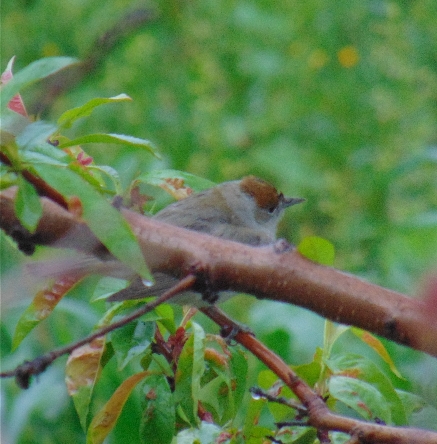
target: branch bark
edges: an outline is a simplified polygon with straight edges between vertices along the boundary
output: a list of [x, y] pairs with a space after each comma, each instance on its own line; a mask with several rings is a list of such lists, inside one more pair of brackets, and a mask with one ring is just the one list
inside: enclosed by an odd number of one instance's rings
[[[272, 247], [252, 247], [176, 227], [141, 215], [123, 208], [121, 212], [131, 226], [138, 239], [147, 263], [153, 271], [165, 271], [178, 277], [187, 275], [194, 268], [203, 268], [214, 290], [230, 289], [251, 294], [257, 297], [291, 303], [312, 310], [322, 316], [341, 323], [353, 325], [437, 357], [437, 324], [431, 321], [423, 302], [364, 281], [356, 277], [339, 271], [333, 268], [319, 265], [304, 258], [295, 250], [279, 253]], [[16, 189], [10, 188], [0, 193], [0, 227], [20, 242], [49, 245], [64, 248], [73, 248], [89, 254], [101, 255], [105, 249], [89, 229], [86, 224], [52, 201], [42, 197], [43, 215], [35, 233], [30, 234], [21, 226], [14, 212], [14, 200]]]

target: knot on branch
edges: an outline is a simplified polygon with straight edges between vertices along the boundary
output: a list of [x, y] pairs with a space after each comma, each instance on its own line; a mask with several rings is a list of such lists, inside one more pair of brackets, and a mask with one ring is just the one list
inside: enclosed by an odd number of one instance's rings
[[199, 262], [192, 265], [189, 270], [189, 274], [194, 275], [196, 278], [195, 282], [193, 286], [193, 290], [201, 294], [204, 301], [213, 304], [218, 301], [219, 298], [218, 289], [211, 277], [208, 267], [207, 267]]
[[7, 234], [9, 234], [12, 239], [16, 242], [19, 249], [21, 251], [26, 255], [31, 256], [35, 251], [35, 243], [32, 234], [25, 228], [21, 224], [17, 223], [10, 228]]
[[30, 380], [31, 376], [40, 374], [50, 365], [53, 360], [51, 354], [47, 354], [39, 357], [31, 361], [25, 361], [19, 366], [15, 369], [15, 379], [18, 386], [24, 389], [29, 388], [30, 384]]

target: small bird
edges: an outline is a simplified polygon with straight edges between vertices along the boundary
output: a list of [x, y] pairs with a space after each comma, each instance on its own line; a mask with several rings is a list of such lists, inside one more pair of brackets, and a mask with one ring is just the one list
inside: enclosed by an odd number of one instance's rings
[[[240, 180], [225, 182], [207, 190], [193, 194], [186, 198], [171, 204], [156, 214], [154, 218], [176, 226], [209, 234], [218, 237], [254, 246], [260, 246], [275, 243], [278, 223], [286, 208], [304, 201], [302, 198], [288, 198], [278, 192], [274, 186], [267, 182], [254, 176], [247, 176]], [[143, 298], [152, 295], [159, 295], [173, 286], [178, 280], [172, 276], [160, 272], [154, 273], [155, 285], [148, 287], [144, 285], [140, 278], [136, 278], [128, 287], [110, 296], [107, 301], [118, 301]], [[172, 301], [182, 304], [201, 306], [213, 301], [202, 301], [191, 291], [178, 296]], [[228, 291], [219, 293], [218, 297], [220, 302], [237, 293]]]

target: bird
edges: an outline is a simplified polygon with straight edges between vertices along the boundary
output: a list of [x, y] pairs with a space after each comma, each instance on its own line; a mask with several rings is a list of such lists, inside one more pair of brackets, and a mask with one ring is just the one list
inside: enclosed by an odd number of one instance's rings
[[[276, 235], [278, 224], [285, 210], [290, 207], [306, 200], [302, 198], [286, 197], [271, 184], [263, 179], [250, 175], [238, 180], [224, 182], [204, 191], [194, 193], [183, 199], [169, 205], [154, 215], [155, 219], [180, 227], [248, 245], [255, 246], [263, 246], [272, 244], [277, 240]], [[158, 296], [175, 285], [178, 281], [174, 276], [159, 272], [154, 272], [155, 285], [151, 286], [145, 285], [140, 277], [135, 278], [128, 287], [117, 292], [107, 298], [107, 302], [116, 302], [133, 299], [138, 299], [154, 295]], [[172, 301], [179, 304], [200, 307], [210, 303], [221, 302], [236, 294], [235, 292], [227, 291], [220, 292], [212, 298], [199, 298], [195, 292], [190, 291], [177, 296]]]

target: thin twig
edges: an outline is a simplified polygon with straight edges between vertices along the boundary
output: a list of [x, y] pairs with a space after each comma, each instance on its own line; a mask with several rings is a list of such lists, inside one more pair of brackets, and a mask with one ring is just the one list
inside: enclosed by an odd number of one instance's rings
[[288, 399], [284, 397], [279, 397], [271, 395], [265, 391], [258, 387], [251, 387], [250, 390], [252, 396], [266, 399], [268, 401], [278, 403], [284, 405], [296, 410], [302, 415], [307, 415], [307, 409], [301, 404], [291, 399]]
[[11, 377], [16, 377], [18, 385], [23, 388], [28, 388], [31, 375], [36, 375], [44, 371], [51, 363], [62, 355], [69, 354], [76, 349], [102, 336], [131, 322], [154, 309], [159, 305], [169, 300], [179, 293], [185, 291], [193, 286], [196, 280], [196, 275], [190, 274], [181, 280], [174, 286], [159, 297], [153, 301], [146, 304], [134, 312], [118, 321], [100, 329], [94, 333], [84, 338], [66, 346], [50, 352], [44, 355], [38, 357], [31, 361], [26, 361], [13, 370], [0, 373], [0, 378]]

